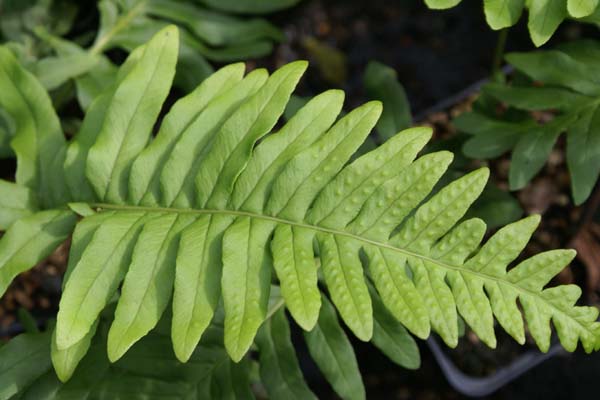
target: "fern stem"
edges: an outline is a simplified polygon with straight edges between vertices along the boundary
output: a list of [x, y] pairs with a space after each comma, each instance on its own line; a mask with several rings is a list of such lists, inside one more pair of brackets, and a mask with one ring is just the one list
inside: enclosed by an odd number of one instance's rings
[[[164, 207], [152, 207], [138, 206], [120, 205], [104, 203], [91, 203], [90, 207], [98, 211], [105, 210], [143, 212], [170, 213], [176, 213], [180, 214], [184, 213], [202, 215], [226, 215], [238, 217], [246, 217], [268, 221], [278, 224], [283, 224], [330, 234], [350, 238], [354, 240], [401, 253], [406, 256], [412, 257], [433, 263], [447, 269], [462, 272], [471, 273], [484, 279], [496, 281], [503, 284], [508, 282], [502, 281], [493, 276], [476, 271], [466, 269], [445, 263], [436, 259], [379, 241], [370, 239], [344, 231], [284, 219], [272, 216], [237, 210], [191, 209], [180, 209]], [[514, 286], [533, 295], [537, 295], [539, 293], [526, 290], [518, 286]]]
[[[343, 236], [364, 243], [383, 248], [436, 265], [449, 271], [453, 271], [478, 277], [480, 279], [511, 287], [518, 292], [527, 294], [541, 300], [549, 307], [559, 314], [564, 315], [569, 318], [562, 310], [550, 302], [542, 298], [538, 292], [525, 288], [507, 280], [499, 279], [498, 277], [481, 272], [446, 263], [442, 261], [412, 251], [374, 240], [352, 234], [347, 232], [315, 225], [311, 225], [266, 215], [257, 214], [245, 211], [233, 210], [187, 209], [183, 209], [163, 207], [153, 207], [133, 206], [102, 203], [92, 203], [88, 205], [97, 210], [133, 211], [183, 213], [202, 215], [205, 214], [218, 214], [252, 218], [273, 222], [277, 224], [283, 224], [330, 234], [337, 236]], [[585, 330], [589, 329], [579, 321], [575, 319], [573, 321]], [[271, 311], [275, 312], [281, 306], [276, 303]]]
[[[444, 262], [403, 248], [393, 246], [387, 243], [374, 240], [363, 237], [344, 231], [317, 226], [266, 215], [257, 214], [245, 211], [233, 210], [191, 209], [179, 209], [163, 207], [151, 207], [120, 205], [104, 203], [91, 203], [89, 206], [98, 211], [104, 210], [131, 211], [177, 213], [187, 213], [200, 215], [209, 214], [220, 214], [241, 217], [241, 216], [269, 221], [279, 224], [284, 224], [334, 235], [347, 237], [360, 242], [391, 250], [402, 254], [406, 256], [422, 260], [433, 264], [444, 269], [470, 275], [475, 276], [481, 279], [512, 287], [515, 291], [530, 295], [541, 300], [557, 313], [564, 314], [564, 311], [558, 308], [553, 304], [543, 299], [538, 292], [533, 291], [506, 280], [482, 272], [453, 265]], [[575, 320], [584, 330], [588, 328], [579, 322]], [[280, 307], [276, 304], [274, 307], [274, 312]]]
[[123, 29], [129, 25], [142, 11], [147, 2], [141, 1], [130, 9], [125, 15], [121, 17], [113, 27], [102, 37], [98, 37], [93, 45], [88, 51], [92, 54], [98, 54], [104, 51], [106, 46], [109, 44], [113, 37], [119, 33]]
[[499, 82], [503, 81], [502, 68], [501, 70], [509, 29], [507, 28], [502, 28], [499, 32], [495, 50], [491, 74], [492, 72], [492, 80]]

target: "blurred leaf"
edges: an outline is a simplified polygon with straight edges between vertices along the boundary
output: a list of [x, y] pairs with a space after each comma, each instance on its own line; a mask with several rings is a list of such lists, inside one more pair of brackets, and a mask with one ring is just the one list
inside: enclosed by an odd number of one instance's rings
[[12, 281], [18, 274], [31, 268], [51, 254], [72, 232], [76, 222], [76, 217], [72, 212], [64, 210], [45, 210], [24, 217], [13, 222], [5, 232], [0, 243], [0, 281], [0, 295], [4, 294]]
[[592, 191], [600, 174], [600, 110], [598, 106], [592, 106], [582, 111], [577, 121], [572, 124], [568, 129], [567, 142], [567, 164], [572, 178], [571, 181], [573, 197], [576, 204], [581, 204], [588, 198]]
[[0, 179], [0, 229], [5, 230], [14, 222], [22, 218], [31, 214], [37, 207], [34, 193], [28, 188], [18, 185], [18, 184]]
[[8, 399], [22, 392], [30, 384], [51, 368], [49, 338], [49, 333], [43, 334], [23, 334], [13, 339], [7, 344], [0, 348], [0, 399]]
[[291, 7], [297, 4], [301, 0], [196, 0], [196, 1], [204, 4], [214, 9], [228, 12], [250, 14], [265, 14]]
[[39, 328], [38, 328], [36, 320], [28, 310], [22, 307], [20, 307], [17, 312], [18, 319], [26, 333], [39, 333]]
[[51, 47], [61, 59], [89, 59], [88, 63], [93, 63], [90, 68], [82, 73], [76, 69], [72, 70], [70, 74], [64, 78], [75, 80], [78, 101], [81, 107], [86, 111], [93, 99], [101, 93], [104, 89], [112, 84], [115, 78], [117, 69], [108, 58], [101, 54], [86, 50], [75, 43], [53, 35], [42, 29], [37, 29], [35, 33]]
[[580, 40], [565, 42], [558, 45], [556, 49], [567, 54], [574, 60], [580, 63], [593, 72], [600, 72], [600, 44], [597, 40], [585, 39]]
[[176, 359], [170, 345], [170, 338], [157, 331], [152, 332], [138, 343], [117, 363], [111, 365], [106, 357], [106, 326], [101, 326], [93, 340], [88, 353], [81, 361], [68, 382], [62, 384], [51, 369], [50, 354], [51, 333], [21, 334], [0, 349], [0, 399], [6, 399], [16, 395], [21, 399], [33, 400], [48, 399], [72, 399], [89, 398], [108, 400], [117, 398], [139, 400], [158, 397], [167, 399], [200, 398], [231, 399], [253, 399], [249, 383], [250, 367], [248, 358], [237, 364], [232, 362], [225, 351], [222, 342], [223, 331], [221, 325], [213, 324], [209, 328], [188, 363], [183, 364]]
[[371, 297], [373, 302], [374, 320], [373, 344], [378, 348], [395, 363], [407, 369], [418, 369], [420, 366], [420, 356], [418, 347], [414, 339], [408, 332], [401, 323], [397, 321], [394, 317], [385, 307], [379, 296], [373, 287], [369, 286]]
[[[474, 111], [462, 114], [454, 120], [454, 124], [459, 130], [473, 135], [464, 143], [463, 150], [467, 156], [475, 158], [494, 158], [511, 149], [512, 159], [509, 175], [510, 188], [514, 191], [525, 186], [542, 168], [558, 137], [563, 132], [567, 132], [567, 161], [575, 204], [581, 204], [588, 198], [600, 175], [600, 132], [595, 128], [599, 122], [597, 117], [600, 98], [600, 42], [588, 40], [564, 43], [556, 50], [521, 53], [511, 53], [506, 56], [507, 60], [529, 79], [522, 79], [518, 75], [511, 85], [494, 83], [485, 85], [482, 90], [482, 97], [491, 97], [510, 108], [500, 114], [492, 107], [479, 107], [479, 99], [473, 106]], [[536, 112], [536, 121], [530, 111]]]
[[5, 158], [13, 156], [14, 152], [10, 146], [10, 142], [14, 134], [14, 129], [8, 115], [0, 107], [0, 158]]
[[545, 163], [554, 145], [564, 126], [555, 119], [553, 122], [538, 128], [519, 138], [513, 150], [509, 174], [509, 185], [511, 190], [517, 190], [523, 188], [541, 169]]
[[573, 107], [573, 105], [588, 100], [588, 98], [566, 89], [550, 87], [526, 87], [508, 86], [504, 84], [492, 83], [485, 85], [482, 89], [483, 92], [501, 101], [506, 104], [520, 109], [533, 111], [538, 110], [542, 110], [555, 109], [563, 111]]
[[36, 78], [22, 67], [7, 48], [0, 45], [0, 105], [15, 123], [15, 135], [11, 142], [11, 146], [17, 156], [18, 167], [16, 175], [16, 183], [34, 189], [41, 204], [48, 207], [64, 204], [66, 193], [63, 176], [62, 161], [66, 147], [65, 140], [59, 121], [48, 94]]
[[598, 76], [598, 71], [590, 66], [578, 61], [565, 52], [556, 50], [549, 50], [547, 51], [537, 51], [525, 53], [510, 53], [506, 55], [506, 60], [516, 68], [531, 77], [533, 80], [542, 82], [547, 85], [552, 85], [561, 86], [586, 95], [596, 95], [600, 94], [600, 76]]
[[535, 122], [531, 120], [519, 123], [496, 120], [476, 112], [468, 112], [460, 115], [452, 121], [458, 130], [474, 135], [464, 143], [463, 148], [464, 154], [471, 158], [488, 159], [497, 157], [514, 147], [519, 138], [523, 133], [528, 132], [535, 127]]
[[365, 399], [365, 391], [353, 347], [339, 323], [334, 307], [325, 296], [322, 296], [322, 305], [317, 324], [311, 332], [303, 332], [311, 356], [327, 380], [339, 396], [345, 399]]
[[57, 88], [69, 80], [77, 77], [86, 73], [95, 67], [98, 62], [98, 58], [87, 53], [53, 57], [49, 57], [41, 59], [35, 64], [35, 68], [33, 72], [47, 90], [52, 90]]
[[250, 19], [244, 20], [209, 11], [185, 2], [177, 2], [170, 0], [149, 0], [146, 9], [146, 15], [155, 16], [177, 23], [181, 26], [187, 28], [191, 33], [211, 46], [227, 46], [252, 42], [262, 39], [268, 39], [279, 41], [283, 38], [281, 32], [265, 20], [261, 19]]
[[306, 384], [302, 375], [290, 337], [289, 325], [283, 309], [279, 309], [272, 317], [264, 322], [256, 338], [260, 353], [260, 375], [270, 397], [275, 400], [300, 399], [317, 399]]
[[523, 216], [523, 210], [520, 205], [519, 201], [510, 194], [494, 185], [489, 182], [483, 191], [481, 196], [476, 200], [471, 208], [465, 216], [466, 219], [471, 218], [479, 218], [483, 220], [489, 229], [493, 229], [516, 221]]
[[[116, 68], [102, 53], [117, 47], [130, 51], [146, 42], [156, 33], [167, 25], [174, 23], [180, 28], [182, 39], [175, 82], [177, 86], [188, 93], [214, 71], [207, 60], [225, 62], [261, 57], [272, 52], [274, 42], [283, 40], [282, 32], [263, 18], [239, 18], [225, 13], [235, 12], [265, 13], [294, 5], [299, 0], [291, 0], [207, 2], [218, 11], [206, 9], [198, 0], [99, 0], [100, 24], [93, 45], [85, 50], [77, 42], [59, 38], [70, 30], [77, 10], [70, 1], [41, 0], [36, 2], [24, 2], [5, 7], [0, 23], [0, 31], [6, 32], [5, 38], [15, 41], [15, 48], [20, 60], [38, 76], [46, 89], [55, 90], [71, 79], [75, 81], [78, 101], [83, 109], [87, 109], [95, 97], [114, 80]], [[82, 43], [93, 31], [82, 32], [80, 38]], [[71, 94], [68, 90], [60, 92], [70, 98]], [[0, 139], [5, 135], [0, 126]]]
[[364, 77], [364, 85], [370, 99], [375, 100], [380, 100], [383, 104], [383, 112], [381, 117], [377, 124], [377, 131], [385, 141], [400, 131], [409, 128], [412, 124], [411, 109], [404, 88], [399, 82], [395, 70], [383, 64], [371, 60], [367, 66]]
[[284, 118], [289, 121], [297, 112], [299, 110], [310, 101], [310, 98], [298, 96], [296, 95], [292, 95], [288, 103], [284, 112]]
[[345, 54], [338, 49], [318, 40], [313, 37], [307, 37], [303, 39], [302, 44], [309, 56], [314, 61], [322, 76], [327, 82], [337, 85], [341, 85], [346, 82], [347, 76], [347, 62]]
[[[187, 92], [192, 90], [208, 76], [213, 70], [202, 54], [207, 48], [186, 31], [180, 31], [181, 40], [179, 50], [179, 59], [175, 81], [179, 86]], [[122, 30], [112, 38], [112, 44], [125, 49], [131, 51], [147, 42], [154, 34], [168, 25], [166, 22], [162, 22], [143, 17], [137, 17], [138, 22], [127, 27]]]
[[34, 1], [20, 0], [18, 1], [6, 1], [1, 4], [0, 35], [6, 41], [15, 41], [26, 43], [30, 51], [37, 57], [42, 57], [48, 55], [48, 49], [33, 41], [34, 36], [31, 32], [41, 27], [53, 34], [59, 35], [63, 35], [70, 31], [76, 17], [78, 8], [77, 2], [70, 1], [50, 0], [40, 0]]

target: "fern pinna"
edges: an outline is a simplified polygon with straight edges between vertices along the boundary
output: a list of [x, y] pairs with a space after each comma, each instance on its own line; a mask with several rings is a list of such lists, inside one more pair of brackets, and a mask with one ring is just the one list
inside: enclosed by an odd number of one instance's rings
[[[575, 256], [572, 250], [555, 250], [536, 255], [507, 270], [525, 246], [540, 219], [535, 215], [504, 227], [481, 245], [486, 226], [480, 219], [462, 219], [489, 179], [487, 168], [474, 171], [428, 197], [453, 157], [444, 151], [415, 158], [432, 134], [426, 127], [402, 131], [376, 149], [349, 162], [380, 116], [381, 103], [370, 102], [339, 118], [344, 93], [334, 89], [315, 97], [276, 133], [272, 132], [307, 64], [301, 61], [286, 65], [270, 75], [262, 68], [244, 75], [244, 64], [234, 64], [221, 69], [170, 108], [154, 137], [152, 133], [173, 79], [178, 51], [178, 32], [169, 26], [131, 54], [120, 69], [117, 82], [92, 102], [77, 136], [66, 142], [50, 100], [38, 82], [18, 65], [8, 49], [0, 48], [0, 104], [15, 121], [16, 135], [12, 145], [18, 159], [17, 183], [2, 182], [2, 225], [9, 228], [0, 242], [0, 284], [3, 292], [15, 275], [37, 263], [74, 231], [62, 298], [52, 339], [52, 360], [60, 380], [67, 381], [87, 352], [105, 342], [110, 362], [125, 363], [128, 350], [166, 319], [175, 356], [182, 362], [191, 360], [210, 326], [222, 326], [224, 348], [234, 362], [243, 361], [256, 340], [263, 381], [273, 398], [312, 397], [297, 366], [283, 306], [305, 331], [309, 350], [336, 391], [346, 398], [364, 398], [364, 392], [350, 343], [338, 323], [335, 310], [358, 339], [372, 341], [394, 359], [403, 360], [389, 348], [405, 328], [421, 339], [436, 331], [450, 347], [457, 345], [459, 313], [485, 344], [495, 347], [494, 319], [521, 344], [525, 339], [523, 316], [534, 339], [542, 351], [549, 349], [552, 319], [563, 347], [572, 352], [580, 341], [587, 352], [600, 347], [596, 308], [575, 306], [581, 290], [573, 285], [544, 288]], [[44, 373], [23, 380], [25, 387]], [[100, 319], [102, 311], [112, 322], [108, 325]]]
[[[553, 35], [561, 24], [567, 19], [574, 19], [588, 23], [597, 24], [600, 16], [599, 0], [483, 0], [483, 7], [487, 23], [494, 31], [510, 27], [517, 23], [526, 8], [528, 13], [527, 24], [532, 42], [539, 47], [546, 43]], [[463, 0], [424, 0], [426, 5], [432, 9], [448, 9], [456, 6]]]

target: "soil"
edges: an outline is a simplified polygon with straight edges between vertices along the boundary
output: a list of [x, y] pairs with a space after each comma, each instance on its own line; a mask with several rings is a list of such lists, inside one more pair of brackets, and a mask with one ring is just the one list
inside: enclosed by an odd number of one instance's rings
[[[421, 0], [411, 2], [328, 0], [305, 0], [292, 9], [275, 14], [271, 20], [285, 31], [286, 41], [277, 46], [272, 56], [250, 62], [251, 66], [267, 66], [270, 70], [295, 59], [310, 59], [311, 66], [299, 89], [299, 95], [311, 96], [330, 88], [343, 88], [347, 94], [346, 108], [353, 108], [366, 100], [362, 80], [363, 69], [370, 60], [377, 60], [394, 68], [406, 89], [414, 115], [419, 115], [418, 122], [436, 127], [436, 138], [448, 138], [456, 134], [451, 122], [452, 116], [469, 107], [475, 96], [475, 92], [448, 108], [436, 105], [489, 75], [497, 34], [485, 25], [480, 1], [463, 1], [459, 7], [443, 12], [428, 10]], [[544, 219], [523, 256], [559, 247], [576, 247], [581, 256], [557, 278], [557, 283], [577, 283], [584, 288], [584, 303], [600, 304], [600, 228], [596, 208], [600, 198], [599, 191], [583, 207], [574, 207], [569, 194], [569, 179], [564, 157], [564, 143], [559, 143], [542, 172], [523, 190], [516, 194], [526, 214], [541, 213]], [[372, 346], [355, 341], [359, 363], [370, 399], [459, 399], [464, 397], [448, 384], [425, 343], [421, 343], [422, 367], [416, 371], [408, 371], [393, 364]], [[495, 399], [574, 399], [595, 398], [600, 355], [587, 356], [577, 353], [571, 356], [552, 358], [489, 397]], [[29, 310], [41, 322], [56, 313], [68, 249], [66, 244], [50, 257], [31, 270], [19, 276], [0, 300], [0, 338], [5, 340], [20, 331], [15, 315], [19, 307]], [[455, 350], [448, 350], [448, 354], [461, 370], [475, 376], [486, 376], [515, 359], [524, 349], [498, 330], [498, 349], [491, 351], [467, 331]], [[300, 340], [295, 340], [306, 378], [320, 399], [336, 398], [304, 351]], [[507, 51], [530, 50], [532, 46], [523, 19], [509, 34]], [[599, 36], [593, 28], [566, 22], [551, 42], [558, 42], [584, 36]], [[506, 189], [509, 158], [503, 157], [489, 163], [494, 183]], [[3, 178], [14, 174], [14, 163], [2, 160], [0, 167]], [[83, 21], [97, 21], [97, 16], [87, 16]]]

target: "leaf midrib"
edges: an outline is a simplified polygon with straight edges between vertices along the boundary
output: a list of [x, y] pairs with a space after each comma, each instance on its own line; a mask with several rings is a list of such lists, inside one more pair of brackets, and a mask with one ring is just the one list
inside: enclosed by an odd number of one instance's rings
[[94, 44], [92, 46], [88, 51], [91, 54], [98, 54], [104, 51], [109, 44], [113, 37], [117, 35], [121, 30], [126, 28], [137, 16], [143, 12], [147, 2], [145, 1], [141, 1], [125, 13], [125, 15], [121, 15], [111, 29], [107, 32], [105, 36], [96, 39]]
[[495, 282], [500, 285], [508, 286], [519, 292], [527, 294], [537, 299], [556, 312], [564, 315], [568, 318], [576, 322], [581, 328], [594, 334], [588, 327], [564, 311], [552, 304], [542, 297], [540, 292], [534, 291], [520, 286], [508, 280], [503, 280], [498, 277], [477, 271], [449, 264], [440, 260], [402, 248], [393, 246], [389, 244], [359, 236], [345, 231], [318, 226], [267, 215], [258, 214], [250, 212], [237, 210], [191, 209], [181, 209], [162, 207], [150, 207], [123, 205], [119, 205], [104, 203], [89, 203], [90, 207], [98, 210], [135, 211], [177, 213], [185, 213], [203, 215], [207, 214], [212, 215], [228, 215], [236, 217], [246, 217], [270, 221], [279, 224], [284, 224], [329, 234], [343, 236], [364, 243], [391, 250], [402, 254], [409, 257], [413, 257], [422, 261], [431, 263], [448, 270], [469, 274], [479, 277], [481, 279]]

